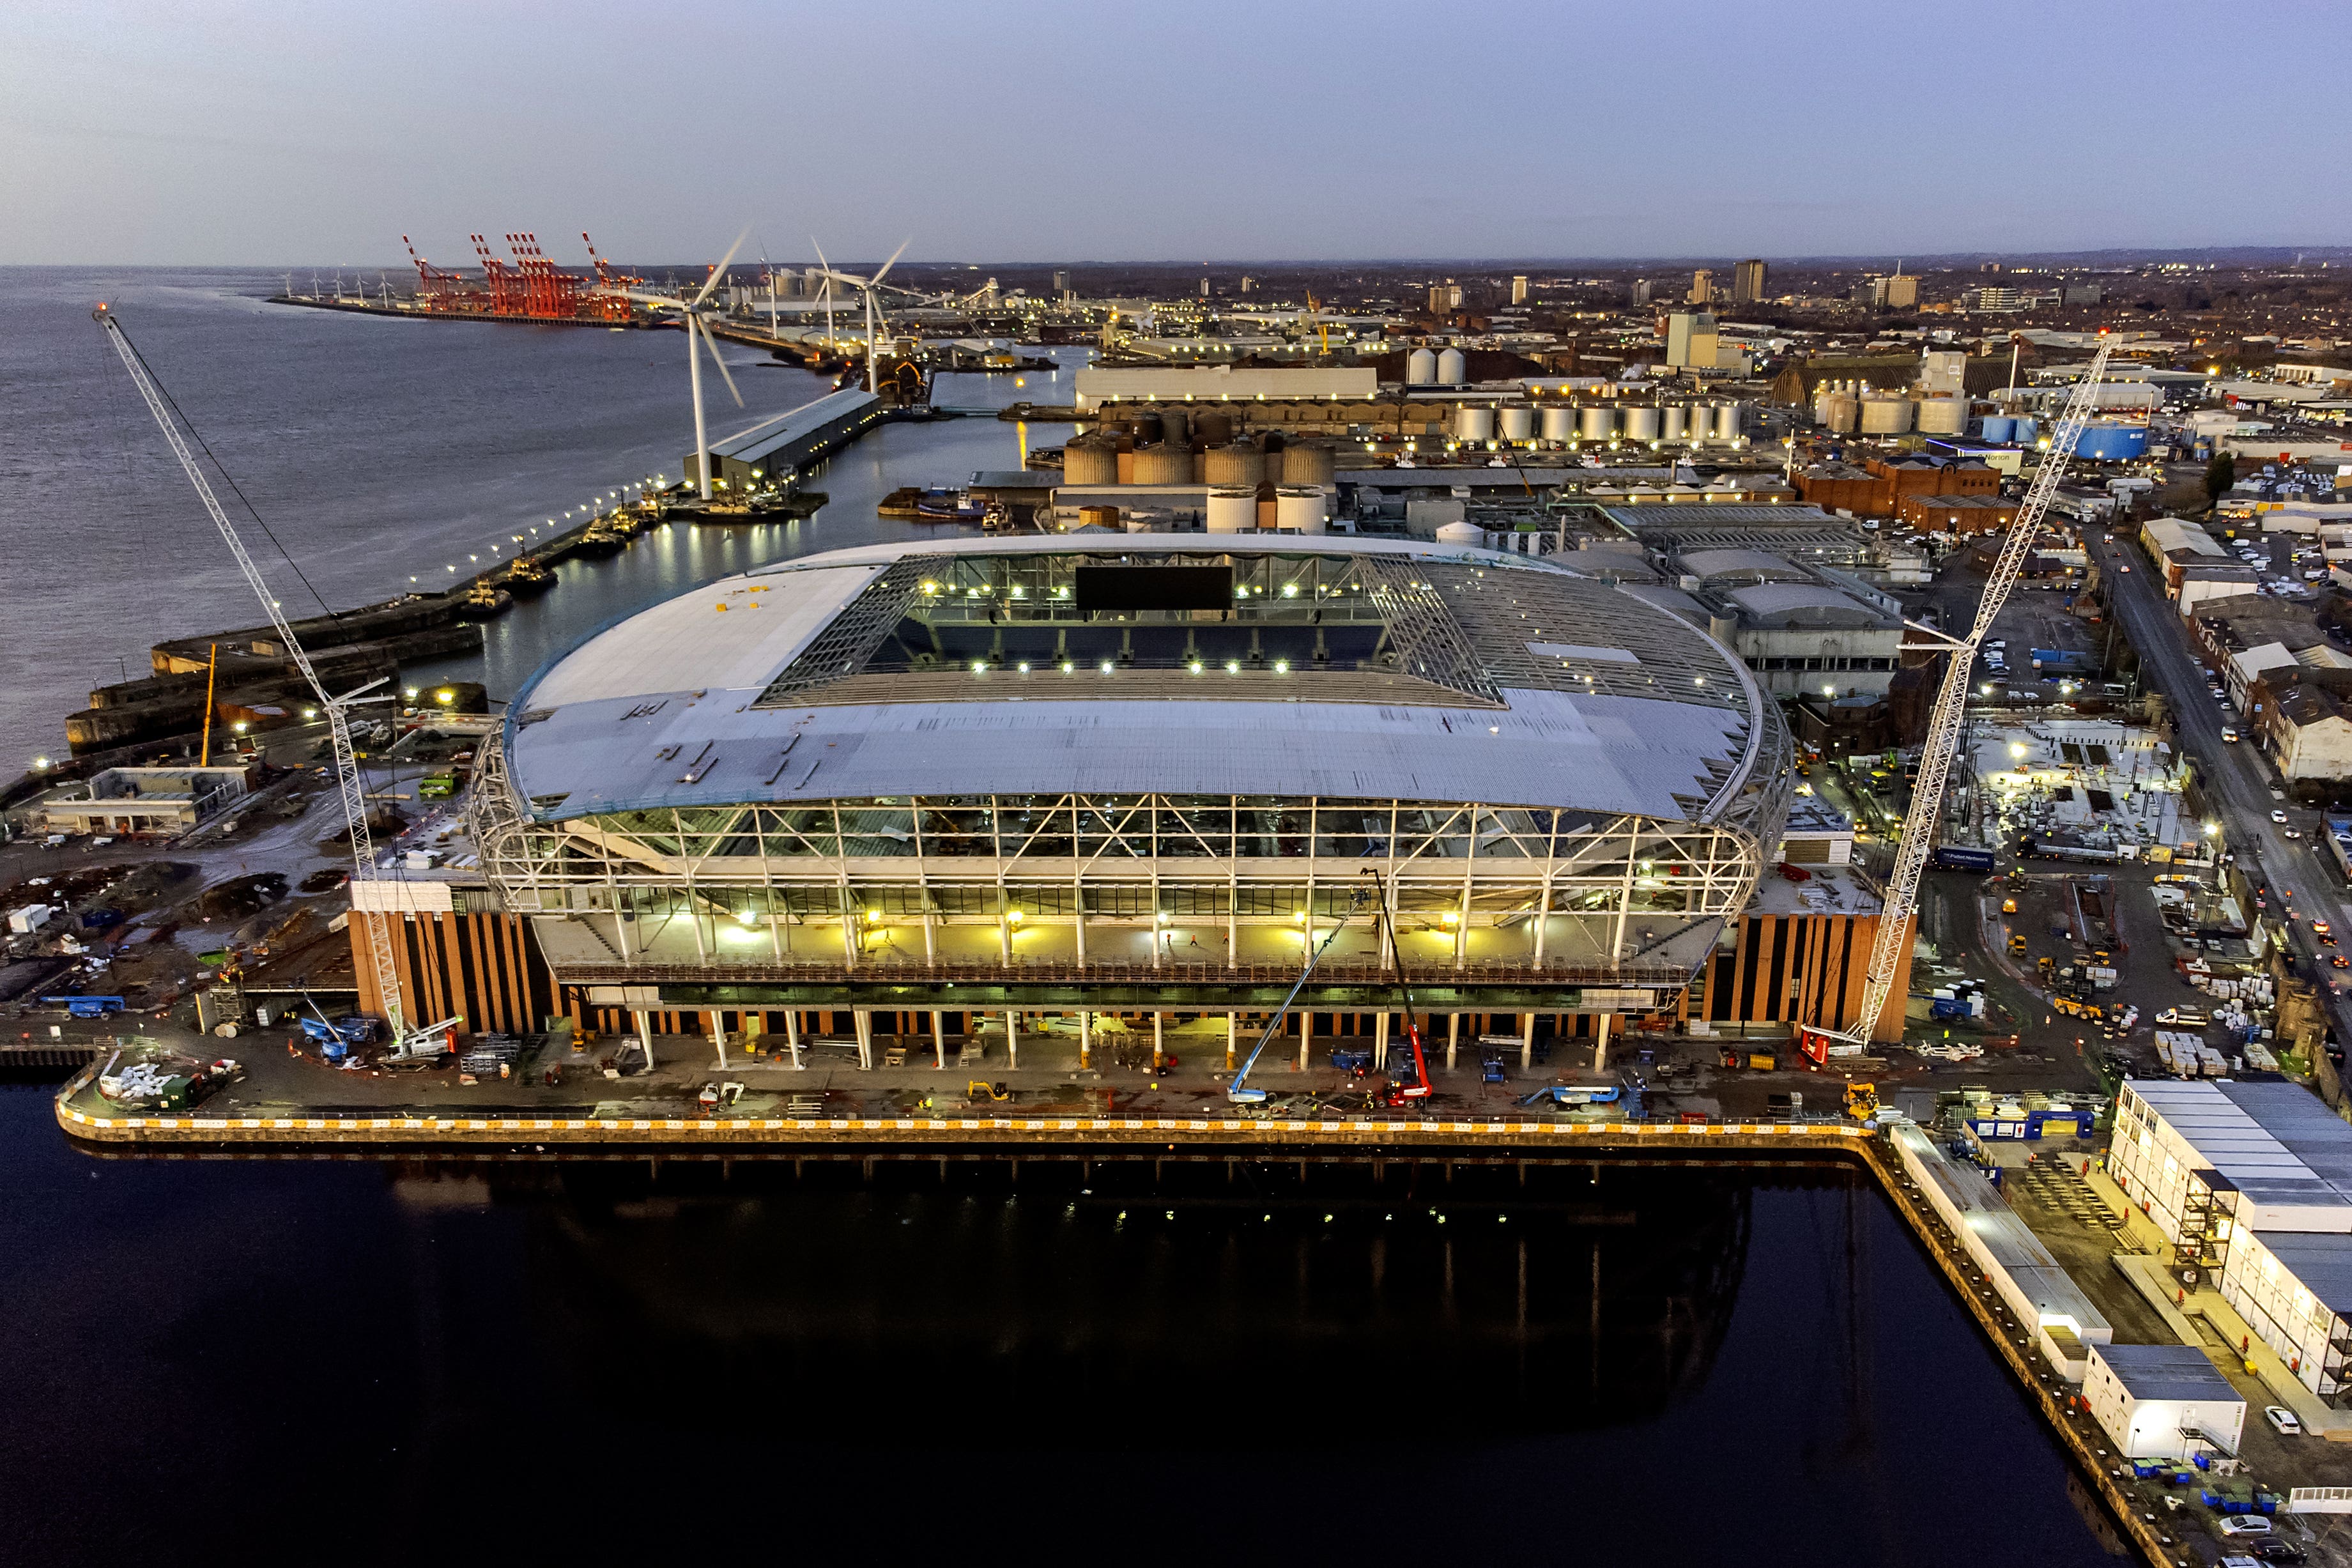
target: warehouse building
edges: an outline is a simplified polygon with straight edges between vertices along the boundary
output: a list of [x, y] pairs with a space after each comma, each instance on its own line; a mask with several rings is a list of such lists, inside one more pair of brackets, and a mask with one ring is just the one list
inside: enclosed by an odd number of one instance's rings
[[[711, 479], [732, 489], [751, 489], [765, 482], [777, 481], [838, 449], [883, 416], [886, 407], [876, 395], [856, 388], [831, 394], [711, 443]], [[691, 479], [698, 473], [698, 455], [689, 451], [682, 461], [681, 472]]]
[[1082, 413], [1116, 402], [1208, 402], [1250, 400], [1370, 400], [1378, 391], [1377, 371], [1369, 366], [1255, 367], [1223, 364], [1206, 366], [1157, 367], [1083, 367], [1075, 373], [1075, 406]]
[[2241, 1441], [2247, 1402], [2202, 1350], [2194, 1346], [2100, 1343], [2088, 1347], [2088, 1372], [2084, 1380], [2084, 1398], [2119, 1453], [2130, 1458], [2190, 1460], [2202, 1453], [2235, 1457]]
[[2347, 1363], [2352, 1352], [2352, 1129], [2303, 1087], [2291, 1083], [2137, 1081], [2122, 1086], [2108, 1162], [2117, 1184], [2174, 1245], [2176, 1270], [2199, 1270], [2217, 1282], [2221, 1295], [2305, 1385], [2333, 1406], [2347, 1407]]

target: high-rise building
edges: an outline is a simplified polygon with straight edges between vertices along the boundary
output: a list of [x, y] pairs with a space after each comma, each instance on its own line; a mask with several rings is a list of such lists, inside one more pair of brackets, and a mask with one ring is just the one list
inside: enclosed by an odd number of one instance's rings
[[1976, 308], [1981, 310], [2011, 310], [2022, 309], [2023, 300], [2020, 290], [2012, 288], [1990, 286], [1978, 289]]
[[1882, 279], [1878, 302], [1890, 309], [1915, 309], [1918, 302], [1918, 279], [1914, 275], [1906, 275], [1899, 272]]
[[1070, 274], [1064, 270], [1057, 270], [1052, 274], [1052, 286], [1054, 293], [1058, 296], [1067, 293], [1070, 289]]
[[1717, 320], [1711, 313], [1682, 311], [1668, 315], [1664, 363], [1672, 368], [1714, 369], [1717, 363]]
[[1209, 298], [1211, 294], [1211, 286], [1210, 279], [1205, 277], [1201, 280], [1200, 290], [1200, 296], [1203, 299]]
[[1752, 258], [1739, 261], [1734, 268], [1731, 297], [1734, 303], [1759, 302], [1767, 298], [1768, 266], [1763, 260]]
[[1633, 285], [1632, 295], [1632, 303], [1638, 306], [1652, 303], [1654, 289], [1652, 281], [1646, 279], [1637, 279]]
[[1510, 303], [1515, 306], [1524, 305], [1528, 299], [1528, 279], [1526, 275], [1514, 275], [1511, 280], [1510, 294]]
[[1693, 279], [1686, 297], [1686, 302], [1696, 305], [1710, 304], [1714, 299], [1714, 288], [1713, 274], [1710, 269], [1697, 269], [1693, 275]]
[[1252, 293], [1255, 279], [1250, 275], [1244, 275], [1240, 279], [1239, 289], [1240, 293], [1245, 296]]

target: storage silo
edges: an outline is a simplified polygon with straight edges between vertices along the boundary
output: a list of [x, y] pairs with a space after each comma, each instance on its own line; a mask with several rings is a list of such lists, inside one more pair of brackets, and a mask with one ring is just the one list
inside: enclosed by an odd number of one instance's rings
[[1465, 443], [1482, 443], [1493, 439], [1495, 432], [1495, 409], [1490, 405], [1460, 405], [1454, 409], [1453, 426], [1454, 439]]
[[1276, 490], [1276, 528], [1304, 534], [1320, 534], [1326, 531], [1327, 513], [1326, 493], [1319, 486], [1299, 486], [1285, 485]]
[[1408, 355], [1406, 362], [1406, 385], [1431, 385], [1437, 380], [1437, 355], [1426, 347], [1413, 349]]
[[1587, 405], [1579, 410], [1580, 435], [1586, 439], [1609, 439], [1615, 435], [1617, 412], [1613, 408], [1598, 405]]
[[1525, 442], [1532, 438], [1535, 426], [1535, 416], [1533, 408], [1521, 403], [1503, 406], [1499, 411], [1499, 430], [1503, 439], [1516, 443]]
[[1189, 421], [1185, 411], [1181, 407], [1170, 407], [1160, 411], [1162, 426], [1162, 438], [1170, 444], [1180, 447], [1186, 445], [1190, 439]]
[[1257, 500], [1255, 486], [1226, 486], [1211, 489], [1206, 500], [1205, 529], [1211, 533], [1233, 533], [1254, 529], [1256, 521]]
[[1283, 483], [1292, 486], [1328, 486], [1335, 482], [1336, 458], [1333, 450], [1328, 444], [1309, 441], [1289, 447], [1283, 454], [1281, 473]]
[[1943, 393], [1922, 397], [1916, 412], [1916, 427], [1923, 435], [1958, 436], [1966, 431], [1968, 414], [1968, 399]]
[[1660, 408], [1651, 405], [1634, 405], [1622, 410], [1624, 435], [1627, 439], [1648, 441], [1660, 438], [1662, 424]]
[[1832, 393], [1827, 401], [1826, 415], [1822, 422], [1832, 434], [1853, 434], [1859, 424], [1860, 400], [1854, 394], [1841, 391]]
[[1118, 477], [1118, 455], [1115, 442], [1102, 436], [1089, 435], [1075, 437], [1064, 446], [1063, 483], [1072, 486], [1117, 484]]
[[1542, 439], [1547, 442], [1563, 444], [1577, 437], [1577, 416], [1574, 407], [1565, 405], [1550, 405], [1543, 409], [1541, 421]]
[[1979, 438], [1989, 443], [2007, 443], [2014, 438], [2016, 420], [2011, 416], [1995, 415], [1986, 416], [1981, 423]]
[[1672, 404], [1662, 408], [1662, 439], [1682, 443], [1688, 438], [1688, 409], [1685, 405]]
[[1192, 434], [1195, 440], [1211, 448], [1223, 446], [1234, 440], [1234, 426], [1233, 416], [1222, 409], [1203, 409], [1195, 412], [1192, 417]]
[[1483, 547], [1486, 542], [1486, 531], [1476, 525], [1465, 521], [1453, 521], [1442, 525], [1436, 530], [1435, 540], [1441, 543]]
[[1136, 453], [1132, 472], [1134, 484], [1152, 486], [1186, 486], [1192, 482], [1192, 455], [1188, 446], [1164, 444], [1142, 448]]
[[1223, 446], [1209, 447], [1204, 467], [1204, 481], [1213, 487], [1255, 487], [1265, 480], [1265, 456], [1255, 447], [1244, 441], [1234, 441]]
[[1437, 381], [1440, 384], [1457, 385], [1466, 381], [1466, 362], [1461, 351], [1449, 346], [1438, 354], [1436, 363]]
[[2147, 434], [2146, 426], [2115, 421], [2094, 421], [2085, 425], [2074, 447], [2075, 456], [2085, 460], [2109, 462], [2134, 460], [2146, 455]]
[[1894, 435], [1906, 433], [1911, 427], [1914, 406], [1908, 396], [1882, 393], [1868, 393], [1860, 398], [1860, 431], [1865, 435]]
[[1728, 442], [1736, 441], [1740, 437], [1744, 408], [1739, 402], [1733, 400], [1718, 405], [1716, 410], [1715, 434], [1718, 440]]

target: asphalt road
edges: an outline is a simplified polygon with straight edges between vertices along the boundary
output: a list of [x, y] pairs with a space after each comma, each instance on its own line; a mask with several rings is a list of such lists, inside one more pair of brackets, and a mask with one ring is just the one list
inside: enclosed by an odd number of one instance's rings
[[[2330, 921], [2340, 940], [2352, 941], [2352, 908], [2343, 877], [2322, 845], [2322, 814], [2295, 806], [2274, 795], [2278, 781], [2267, 759], [2252, 740], [2226, 743], [2220, 731], [2242, 721], [2232, 707], [2210, 698], [2200, 653], [2146, 557], [2136, 546], [2100, 531], [2091, 541], [2113, 588], [2109, 604], [2143, 658], [2143, 684], [2166, 695], [2179, 718], [2175, 747], [2195, 756], [2202, 765], [2209, 803], [2221, 806], [2223, 843], [2256, 883], [2294, 891], [2292, 906], [2298, 914]], [[2323, 979], [2352, 978], [2352, 972], [2336, 972], [2326, 962], [2336, 950], [2317, 946], [2306, 923], [2298, 920], [2292, 928], [2294, 947]], [[2329, 999], [2329, 1013], [2338, 1039], [2352, 1038], [2352, 1010], [2339, 994]], [[2305, 837], [2289, 840], [2270, 816], [2280, 809]]]

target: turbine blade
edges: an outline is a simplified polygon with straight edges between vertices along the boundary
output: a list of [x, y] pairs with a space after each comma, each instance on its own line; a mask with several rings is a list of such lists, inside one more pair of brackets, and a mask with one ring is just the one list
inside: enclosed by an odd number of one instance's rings
[[698, 308], [709, 297], [720, 279], [725, 276], [728, 266], [750, 235], [750, 226], [746, 226], [725, 254], [691, 303]]
[[704, 346], [737, 406], [742, 406], [742, 400], [720, 355], [716, 342], [708, 326], [697, 314], [688, 318], [690, 331], [698, 331]]
[[870, 285], [879, 285], [883, 278], [911, 243], [911, 236], [898, 247], [869, 281]]

